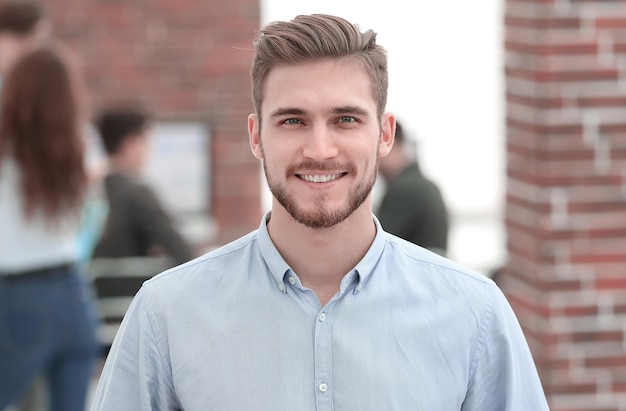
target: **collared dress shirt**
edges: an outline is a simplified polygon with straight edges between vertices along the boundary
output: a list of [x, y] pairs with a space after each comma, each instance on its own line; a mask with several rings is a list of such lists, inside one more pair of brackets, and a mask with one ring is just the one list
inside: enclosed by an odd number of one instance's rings
[[135, 298], [124, 319], [105, 364], [91, 410], [280, 411], [538, 411], [549, 410], [534, 363], [519, 324], [504, 295], [492, 281], [431, 252], [384, 232], [374, 216], [378, 234], [364, 258], [343, 278], [338, 292], [323, 308], [311, 289], [306, 289], [272, 243], [266, 227], [266, 216], [257, 230], [210, 253], [158, 275], [145, 283]]

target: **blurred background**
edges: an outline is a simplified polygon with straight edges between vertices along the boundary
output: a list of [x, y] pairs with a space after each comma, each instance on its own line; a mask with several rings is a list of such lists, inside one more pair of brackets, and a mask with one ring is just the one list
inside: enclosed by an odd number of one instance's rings
[[338, 14], [379, 33], [379, 42], [389, 50], [390, 76], [389, 110], [395, 112], [416, 141], [416, 152], [425, 173], [439, 184], [451, 212], [449, 257], [494, 278], [510, 300], [531, 345], [551, 407], [554, 411], [626, 411], [626, 72], [626, 9], [621, 2], [602, 0], [569, 0], [537, 1], [501, 0], [430, 2], [387, 2], [254, 0], [57, 0], [48, 2], [56, 35], [71, 43], [84, 61], [94, 107], [116, 98], [137, 97], [155, 109], [159, 122], [148, 175], [198, 250], [210, 249], [254, 229], [270, 203], [259, 164], [249, 152], [245, 119], [252, 110], [249, 75], [252, 39], [261, 24], [313, 12]]

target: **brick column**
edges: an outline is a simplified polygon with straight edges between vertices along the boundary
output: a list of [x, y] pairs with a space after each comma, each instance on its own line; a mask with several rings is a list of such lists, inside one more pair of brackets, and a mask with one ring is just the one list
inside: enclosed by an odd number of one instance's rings
[[522, 324], [534, 354], [552, 411], [626, 411], [626, 22], [626, 5], [623, 1], [545, 0], [505, 0], [506, 131], [507, 171], [506, 220], [508, 259], [499, 280]]

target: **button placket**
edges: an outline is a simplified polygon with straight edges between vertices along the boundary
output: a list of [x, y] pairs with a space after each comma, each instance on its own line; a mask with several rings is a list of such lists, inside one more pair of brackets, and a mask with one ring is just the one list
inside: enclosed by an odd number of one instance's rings
[[316, 402], [318, 411], [332, 411], [333, 407], [332, 402], [332, 383], [331, 379], [332, 373], [332, 369], [331, 320], [332, 303], [325, 307], [325, 311], [318, 312], [315, 324], [315, 358]]

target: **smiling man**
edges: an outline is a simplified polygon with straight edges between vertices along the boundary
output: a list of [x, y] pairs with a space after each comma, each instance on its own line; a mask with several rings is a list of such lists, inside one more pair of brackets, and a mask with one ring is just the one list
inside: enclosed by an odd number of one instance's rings
[[267, 25], [256, 38], [252, 73], [254, 112], [248, 119], [251, 150], [262, 163], [273, 198], [272, 209], [262, 220], [258, 230], [188, 263], [162, 273], [144, 284], [126, 315], [104, 367], [92, 410], [159, 410], [376, 411], [387, 410], [540, 411], [548, 409], [530, 351], [510, 305], [493, 282], [442, 257], [383, 231], [372, 211], [371, 190], [376, 178], [378, 159], [389, 152], [394, 142], [395, 116], [385, 111], [388, 81], [386, 52], [376, 41], [376, 35], [335, 16], [309, 15]]

